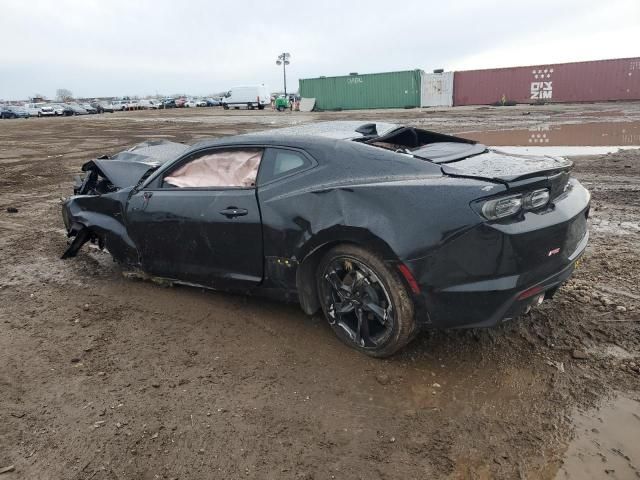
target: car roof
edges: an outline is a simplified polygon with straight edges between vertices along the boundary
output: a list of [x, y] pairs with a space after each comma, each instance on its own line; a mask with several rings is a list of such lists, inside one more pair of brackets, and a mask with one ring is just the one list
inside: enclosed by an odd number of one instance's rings
[[303, 145], [324, 140], [356, 140], [371, 136], [357, 131], [362, 127], [367, 127], [371, 133], [375, 130], [371, 127], [375, 126], [376, 136], [382, 136], [402, 127], [402, 125], [382, 122], [352, 121], [328, 121], [294, 126], [290, 127], [254, 132], [238, 135], [205, 140], [193, 145], [194, 150], [210, 146], [252, 144], [286, 145], [303, 147]]
[[[440, 166], [406, 155], [351, 140], [369, 137], [354, 130], [364, 125], [370, 130], [371, 122], [355, 122], [325, 122], [315, 125], [280, 129], [204, 140], [183, 151], [177, 158], [184, 158], [191, 154], [208, 148], [221, 147], [285, 147], [299, 149], [311, 155], [323, 168], [315, 170], [316, 174], [309, 182], [320, 183], [350, 184], [365, 181], [389, 181], [402, 178], [415, 178], [426, 175], [441, 175]], [[379, 136], [402, 127], [394, 124], [376, 124]], [[168, 162], [163, 168], [170, 168], [172, 162]]]

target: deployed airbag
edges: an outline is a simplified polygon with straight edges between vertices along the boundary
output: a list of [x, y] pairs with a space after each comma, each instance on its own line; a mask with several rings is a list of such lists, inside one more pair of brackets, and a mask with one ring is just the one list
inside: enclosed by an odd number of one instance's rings
[[165, 177], [164, 181], [172, 186], [181, 188], [196, 187], [249, 187], [255, 185], [258, 169], [262, 155], [262, 150], [254, 149], [247, 150], [237, 150], [218, 152], [200, 157], [191, 161], [175, 170], [170, 176]]

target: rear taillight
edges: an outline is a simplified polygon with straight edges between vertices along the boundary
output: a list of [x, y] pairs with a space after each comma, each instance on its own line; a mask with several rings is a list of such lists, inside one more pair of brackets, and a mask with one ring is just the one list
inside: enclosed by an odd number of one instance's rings
[[482, 213], [488, 220], [495, 220], [513, 215], [519, 212], [522, 207], [522, 195], [513, 195], [511, 196], [498, 198], [486, 201], [482, 207]]
[[508, 217], [516, 214], [522, 210], [528, 211], [538, 209], [546, 205], [549, 201], [549, 189], [540, 189], [529, 193], [512, 195], [494, 198], [486, 201], [481, 208], [482, 215], [489, 220], [495, 220]]
[[542, 207], [548, 203], [550, 195], [548, 189], [541, 189], [533, 192], [529, 194], [524, 196], [523, 201], [523, 208], [527, 210], [531, 210], [536, 209]]

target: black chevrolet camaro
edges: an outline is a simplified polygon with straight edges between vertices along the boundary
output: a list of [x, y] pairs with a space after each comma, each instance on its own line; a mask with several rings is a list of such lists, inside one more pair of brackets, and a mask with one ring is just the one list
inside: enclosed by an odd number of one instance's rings
[[569, 172], [573, 163], [562, 158], [513, 155], [466, 139], [399, 125], [358, 122], [328, 122], [205, 141], [192, 146], [164, 141], [145, 142], [119, 154], [87, 161], [72, 196], [63, 203], [63, 217], [71, 242], [63, 258], [75, 256], [82, 245], [91, 240], [107, 250], [125, 268], [176, 282], [215, 289], [265, 295], [298, 303], [310, 315], [321, 309], [338, 337], [347, 344], [372, 356], [385, 357], [406, 345], [421, 328], [488, 327], [515, 317], [548, 298], [569, 278], [586, 246], [590, 194]]

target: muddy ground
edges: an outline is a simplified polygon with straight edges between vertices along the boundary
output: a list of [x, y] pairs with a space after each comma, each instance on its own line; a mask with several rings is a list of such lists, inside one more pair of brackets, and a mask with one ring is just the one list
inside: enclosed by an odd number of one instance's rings
[[86, 117], [0, 121], [0, 467], [15, 466], [0, 479], [263, 479], [588, 478], [640, 478], [640, 273], [640, 149], [576, 159], [575, 173], [592, 191], [591, 241], [580, 268], [554, 299], [521, 318], [491, 330], [425, 332], [402, 353], [388, 360], [374, 360], [350, 350], [337, 340], [321, 316], [307, 317], [296, 306], [184, 287], [170, 288], [124, 277], [107, 253], [86, 247], [76, 259], [60, 261], [67, 242], [60, 217], [60, 199], [71, 192], [72, 179], [84, 161], [152, 137], [184, 141], [311, 121], [348, 118], [395, 120], [449, 133], [594, 122], [613, 123], [640, 119], [640, 104], [621, 104], [319, 113], [225, 112], [215, 109], [123, 113]]

